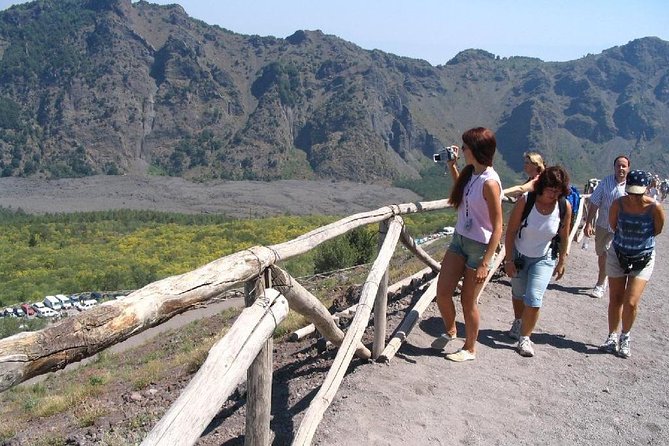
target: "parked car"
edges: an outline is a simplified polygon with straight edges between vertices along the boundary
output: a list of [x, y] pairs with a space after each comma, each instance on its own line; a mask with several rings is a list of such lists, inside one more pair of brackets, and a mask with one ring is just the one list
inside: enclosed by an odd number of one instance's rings
[[3, 313], [5, 317], [16, 317], [16, 315], [13, 308], [8, 308], [5, 308]]
[[82, 301], [84, 302], [79, 302], [75, 304], [75, 308], [77, 308], [77, 310], [82, 311], [89, 309], [97, 305], [97, 301], [93, 299], [89, 299], [87, 300]]
[[54, 310], [55, 311], [59, 311], [62, 309], [62, 305], [59, 299], [54, 296], [45, 296], [44, 302], [44, 305]]
[[30, 317], [35, 315], [35, 313], [36, 313], [34, 309], [31, 305], [27, 303], [24, 303], [20, 305], [20, 306], [26, 315]]
[[37, 302], [32, 304], [32, 308], [35, 310], [36, 314], [40, 312], [40, 310], [46, 308], [46, 307], [43, 302]]
[[26, 315], [22, 308], [18, 307], [16, 308], [14, 308], [14, 313], [15, 313], [17, 317], [25, 317]]
[[98, 292], [92, 292], [90, 296], [91, 299], [100, 300], [102, 298], [102, 294]]
[[43, 309], [38, 310], [37, 315], [39, 317], [45, 318], [50, 317], [58, 317], [59, 313], [54, 310], [53, 309], [48, 307], [44, 307]]
[[68, 297], [62, 294], [56, 294], [55, 296], [60, 302], [63, 309], [68, 309], [72, 308], [72, 303]]

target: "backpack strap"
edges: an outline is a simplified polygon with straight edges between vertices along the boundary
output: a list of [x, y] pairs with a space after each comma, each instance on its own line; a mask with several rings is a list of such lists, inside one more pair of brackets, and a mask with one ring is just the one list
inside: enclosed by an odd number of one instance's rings
[[521, 218], [521, 225], [518, 232], [518, 237], [521, 239], [522, 229], [528, 225], [527, 219], [535, 203], [536, 199], [536, 192], [528, 192], [527, 195], [526, 202], [524, 206]]

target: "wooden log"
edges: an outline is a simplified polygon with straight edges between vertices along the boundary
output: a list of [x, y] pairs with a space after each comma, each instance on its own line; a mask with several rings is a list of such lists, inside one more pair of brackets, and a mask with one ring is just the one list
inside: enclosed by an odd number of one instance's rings
[[[245, 433], [244, 444], [250, 446], [264, 446], [270, 444], [271, 395], [272, 391], [272, 378], [273, 366], [272, 362], [273, 342], [272, 336], [269, 336], [262, 346], [258, 354], [247, 371], [247, 393]], [[264, 278], [259, 277], [254, 280], [248, 281], [245, 286], [245, 297], [247, 307], [254, 305], [257, 299], [267, 299], [266, 294], [273, 290], [265, 290], [265, 282], [270, 285], [268, 277]], [[266, 270], [264, 276], [270, 276]]]
[[146, 329], [155, 326], [228, 290], [239, 286], [253, 277], [276, 260], [275, 252], [265, 247], [254, 247], [219, 259], [193, 271], [181, 275], [169, 277], [148, 285], [132, 293], [123, 300], [108, 302], [71, 317], [66, 318], [37, 332], [24, 332], [0, 340], [0, 391], [38, 375], [64, 368], [67, 364], [81, 360]]
[[[388, 271], [386, 270], [381, 278], [376, 295], [374, 306], [374, 337], [372, 351], [372, 358], [377, 359], [385, 347], [386, 328], [387, 318], [387, 304], [388, 298], [387, 294], [388, 284]], [[379, 223], [379, 236], [378, 245], [380, 251], [383, 246], [388, 226], [387, 220]]]
[[486, 286], [489, 282], [503, 261], [505, 256], [505, 248], [503, 244], [500, 244], [488, 274], [476, 297], [477, 304], [480, 302], [480, 298]]
[[[291, 308], [304, 316], [313, 323], [318, 330], [324, 337], [335, 345], [339, 347], [344, 339], [344, 333], [337, 325], [332, 316], [324, 305], [314, 296], [286, 272], [277, 266], [271, 266], [274, 288], [280, 291], [289, 301]], [[356, 355], [363, 359], [369, 359], [372, 353], [360, 342], [356, 349]]]
[[404, 226], [401, 236], [401, 240], [404, 246], [411, 252], [420, 260], [424, 263], [429, 267], [435, 272], [439, 272], [441, 267], [440, 263], [435, 260], [421, 247], [415, 244], [415, 240], [410, 235]]
[[267, 290], [266, 296], [268, 301], [259, 300], [251, 307], [244, 309], [226, 335], [212, 347], [206, 360], [185, 389], [163, 417], [142, 442], [144, 446], [171, 445], [193, 445], [219, 411], [221, 407], [241, 382], [245, 379], [247, 370], [277, 326], [288, 314], [288, 301], [273, 290]]
[[430, 267], [426, 267], [410, 276], [399, 281], [393, 284], [388, 287], [388, 293], [394, 293], [402, 289], [402, 287], [410, 285], [414, 279], [423, 280], [425, 274], [432, 272], [434, 270]]
[[384, 362], [388, 362], [394, 357], [396, 353], [413, 329], [425, 310], [434, 299], [436, 295], [436, 290], [438, 277], [431, 281], [428, 288], [407, 314], [397, 329], [386, 347], [377, 360]]
[[321, 387], [306, 411], [292, 445], [309, 445], [325, 411], [329, 406], [333, 397], [338, 389], [349, 365], [353, 355], [355, 347], [360, 341], [368, 322], [371, 312], [371, 308], [382, 277], [387, 268], [400, 236], [402, 225], [401, 219], [395, 216], [390, 223], [386, 239], [380, 252], [373, 264], [362, 290], [358, 308], [355, 316], [346, 334], [345, 338]]
[[[388, 287], [388, 294], [396, 293], [403, 287], [409, 284], [415, 279], [422, 280], [426, 274], [432, 272], [432, 268], [426, 267], [421, 270], [408, 277], [396, 282]], [[314, 324], [310, 324], [306, 326], [294, 331], [289, 338], [290, 341], [297, 341], [305, 338], [316, 332], [316, 328]], [[333, 314], [333, 320], [338, 321], [339, 317], [348, 316], [355, 312], [356, 304], [340, 312]]]
[[[315, 325], [311, 322], [310, 324], [295, 331], [290, 335], [289, 340], [292, 341], [297, 341], [305, 338], [317, 332]], [[356, 304], [332, 315], [333, 320], [337, 323], [341, 317], [347, 317], [355, 313], [358, 304]]]
[[308, 251], [322, 243], [330, 239], [343, 234], [358, 227], [382, 221], [397, 215], [444, 209], [452, 206], [447, 199], [433, 201], [412, 203], [387, 206], [371, 211], [357, 214], [350, 216], [328, 225], [316, 229], [290, 241], [270, 246], [269, 248], [275, 251], [282, 260]]

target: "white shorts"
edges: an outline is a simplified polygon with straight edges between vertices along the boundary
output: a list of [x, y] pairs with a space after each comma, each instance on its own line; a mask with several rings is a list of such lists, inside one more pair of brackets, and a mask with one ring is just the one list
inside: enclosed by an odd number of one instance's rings
[[607, 276], [614, 278], [622, 277], [626, 276], [631, 277], [636, 277], [648, 281], [653, 271], [655, 260], [655, 251], [651, 254], [651, 259], [643, 269], [635, 271], [630, 271], [630, 273], [626, 274], [620, 265], [614, 249], [612, 245], [607, 251], [606, 266], [606, 270]]

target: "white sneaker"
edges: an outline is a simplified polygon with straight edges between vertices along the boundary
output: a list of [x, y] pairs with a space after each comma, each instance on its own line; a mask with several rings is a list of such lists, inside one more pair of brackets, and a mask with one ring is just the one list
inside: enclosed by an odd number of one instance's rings
[[517, 350], [520, 355], [524, 357], [534, 357], [534, 352], [533, 348], [532, 343], [529, 337], [521, 337], [517, 346]]
[[614, 332], [609, 334], [606, 340], [599, 348], [601, 352], [611, 353], [615, 354], [619, 351], [618, 337], [617, 333]]
[[628, 358], [631, 356], [630, 347], [630, 336], [621, 334], [621, 335], [619, 339], [619, 343], [618, 356], [622, 358]]
[[593, 289], [590, 295], [594, 298], [600, 298], [604, 297], [605, 290], [603, 285], [596, 285]]
[[520, 319], [515, 319], [513, 322], [508, 334], [511, 339], [518, 340], [520, 339], [520, 333], [522, 320]]

